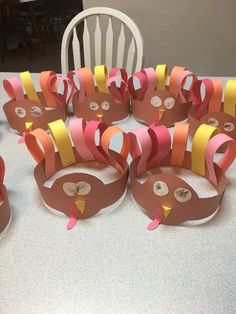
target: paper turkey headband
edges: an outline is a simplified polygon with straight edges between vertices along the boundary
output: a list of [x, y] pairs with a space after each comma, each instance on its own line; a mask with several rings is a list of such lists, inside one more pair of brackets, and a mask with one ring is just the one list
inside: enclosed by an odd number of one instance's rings
[[[109, 124], [119, 121], [129, 116], [129, 95], [127, 83], [127, 74], [125, 70], [116, 67], [110, 70], [108, 78], [106, 66], [102, 65], [94, 67], [94, 77], [91, 70], [85, 67], [68, 73], [68, 76], [72, 82], [74, 82], [74, 88], [77, 89], [72, 100], [75, 116], [82, 117], [87, 121], [94, 120], [99, 120]], [[76, 80], [78, 84], [75, 84]]]
[[[227, 81], [224, 93], [224, 100], [222, 103], [222, 84], [221, 80], [217, 79], [203, 79], [195, 82], [192, 89], [192, 94], [194, 106], [191, 109], [189, 113], [188, 121], [190, 125], [190, 135], [193, 136], [200, 124], [204, 123], [215, 126], [222, 132], [226, 134], [235, 139], [236, 139], [236, 80], [229, 80]], [[202, 85], [205, 89], [205, 92], [203, 98], [201, 92]]]
[[3, 182], [4, 181], [5, 169], [5, 165], [3, 160], [0, 156], [0, 238], [3, 236], [9, 225], [11, 216], [11, 211], [8, 200], [7, 191], [5, 186]]
[[[155, 126], [153, 123], [147, 130], [139, 129], [129, 134], [131, 142], [131, 154], [133, 160], [130, 166], [131, 188], [134, 199], [144, 211], [153, 221], [147, 226], [149, 230], [155, 229], [160, 223], [168, 225], [177, 225], [189, 220], [199, 220], [208, 217], [214, 213], [219, 205], [226, 187], [227, 182], [224, 174], [233, 161], [236, 155], [236, 141], [224, 134], [218, 132], [216, 127], [203, 124], [197, 130], [193, 139], [191, 151], [186, 151], [189, 125], [185, 123], [179, 123], [175, 125], [172, 148], [171, 147], [171, 138], [167, 128], [164, 126]], [[155, 169], [159, 173], [152, 174], [144, 183], [140, 183], [139, 177], [148, 170], [164, 166], [185, 168], [207, 179], [214, 187], [217, 193], [215, 196], [200, 198], [191, 186], [177, 176], [164, 173], [159, 168]], [[227, 145], [227, 149], [217, 164], [213, 160], [216, 151], [223, 144]]]
[[[61, 212], [70, 217], [68, 225], [68, 229], [72, 228], [78, 219], [82, 219], [89, 218], [97, 213], [102, 209], [110, 206], [120, 199], [126, 191], [128, 172], [127, 157], [129, 153], [129, 138], [121, 129], [116, 126], [107, 127], [105, 123], [100, 121], [92, 121], [87, 123], [82, 119], [72, 119], [69, 126], [70, 131], [70, 137], [62, 120], [59, 120], [49, 123], [50, 131], [54, 141], [51, 138], [48, 133], [41, 129], [34, 130], [27, 134], [26, 133], [25, 142], [31, 154], [38, 164], [35, 168], [34, 175], [43, 200], [49, 207]], [[79, 163], [96, 161], [97, 166], [102, 165], [112, 166], [116, 171], [118, 175], [112, 182], [105, 184], [99, 179], [92, 175], [78, 171], [62, 176], [54, 181], [53, 185], [49, 188], [44, 185], [47, 180], [62, 169]], [[115, 152], [109, 148], [111, 138], [115, 135], [120, 133], [123, 135], [123, 141], [120, 153]], [[99, 145], [95, 143], [95, 134], [100, 133], [100, 138]], [[54, 142], [58, 150], [54, 151]], [[74, 147], [71, 142], [70, 138], [71, 137]]]
[[[49, 71], [44, 71], [39, 74], [39, 82], [42, 90], [37, 92], [31, 78], [30, 73], [28, 71], [20, 73], [21, 82], [16, 76], [3, 80], [3, 86], [10, 99], [3, 107], [6, 117], [11, 128], [17, 132], [23, 135], [30, 130], [37, 128], [48, 129], [48, 123], [55, 120], [60, 119], [66, 120], [66, 107], [69, 100], [66, 100], [69, 89], [70, 91], [69, 84], [71, 84], [67, 78], [57, 76], [55, 72]], [[64, 90], [63, 95], [58, 93], [57, 89], [59, 85], [63, 80]]]
[[[191, 105], [191, 95], [189, 91], [192, 85], [197, 79], [196, 75], [189, 71], [184, 67], [176, 66], [173, 67], [170, 77], [169, 86], [167, 83], [167, 65], [157, 65], [155, 70], [152, 68], [146, 68], [139, 72], [136, 72], [128, 81], [129, 90], [131, 97], [131, 107], [134, 117], [139, 121], [148, 125], [155, 121], [155, 123], [164, 125], [168, 127], [173, 126], [175, 122], [181, 121], [186, 119]], [[185, 84], [188, 77], [192, 78], [192, 81], [188, 89], [185, 88]]]

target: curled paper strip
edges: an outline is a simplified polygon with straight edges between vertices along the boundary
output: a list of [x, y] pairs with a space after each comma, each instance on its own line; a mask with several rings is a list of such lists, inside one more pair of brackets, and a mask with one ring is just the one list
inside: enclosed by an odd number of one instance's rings
[[92, 71], [88, 68], [83, 68], [69, 72], [67, 77], [71, 80], [75, 90], [74, 96], [72, 101], [75, 115], [78, 117], [82, 117], [86, 120], [89, 121], [93, 120], [102, 121], [108, 124], [116, 122], [128, 117], [129, 113], [129, 95], [127, 83], [127, 75], [126, 70], [115, 67], [107, 75], [107, 70], [104, 65], [95, 66], [94, 73], [94, 77]]
[[[45, 203], [50, 207], [67, 215], [70, 219], [67, 228], [71, 229], [75, 224], [78, 219], [83, 219], [92, 217], [102, 209], [107, 207], [119, 200], [126, 190], [128, 171], [127, 157], [130, 150], [129, 137], [119, 128], [115, 126], [107, 127], [104, 122], [96, 121], [91, 121], [87, 123], [82, 118], [70, 120], [69, 133], [61, 119], [50, 123], [49, 126], [53, 139], [44, 130], [38, 129], [32, 131], [26, 134], [25, 141], [27, 148], [37, 163], [34, 173], [35, 178], [42, 197]], [[45, 181], [64, 168], [84, 162], [89, 166], [91, 163], [100, 169], [110, 166], [117, 171], [117, 177], [107, 184], [103, 183], [100, 179], [90, 174], [80, 172], [79, 167], [77, 172], [66, 174], [55, 180], [50, 188], [45, 185]], [[120, 152], [113, 151], [109, 147], [112, 138], [119, 133], [123, 135], [123, 139]], [[56, 153], [54, 149], [54, 143], [58, 150]], [[96, 144], [97, 136], [99, 136], [98, 140], [98, 144]]]
[[168, 155], [171, 147], [171, 139], [167, 128], [163, 125], [159, 126], [151, 125], [148, 130], [148, 132], [142, 128], [140, 128], [132, 132], [129, 132], [128, 135], [130, 136], [131, 146], [130, 152], [133, 159], [140, 158], [137, 166], [137, 174], [138, 176], [147, 170], [147, 165], [157, 164], [158, 162]]
[[[214, 91], [214, 86], [211, 80], [209, 79], [205, 79], [201, 80], [197, 80], [192, 89], [193, 99], [194, 104], [197, 106], [196, 117], [198, 118], [203, 115], [203, 114], [206, 110], [207, 106], [209, 103], [213, 95]], [[206, 90], [204, 98], [202, 100], [201, 93], [201, 86], [204, 85]]]
[[[66, 109], [67, 111], [68, 106], [72, 99], [75, 89], [74, 85], [71, 81], [71, 80], [64, 76], [60, 76], [52, 75], [48, 80], [47, 84], [48, 90], [50, 97], [54, 97], [56, 100], [58, 104], [65, 104]], [[63, 92], [59, 94], [60, 88], [60, 84], [63, 83]], [[50, 103], [49, 100], [48, 103]]]
[[236, 80], [228, 80], [225, 89], [224, 106], [224, 112], [234, 117], [235, 117], [236, 111], [235, 113], [236, 103]]
[[99, 133], [100, 139], [99, 141], [101, 145], [101, 138], [106, 128], [107, 127], [105, 123], [100, 121], [89, 121], [87, 125], [84, 132], [85, 139], [87, 146], [90, 150], [95, 160], [97, 160], [100, 162], [107, 164], [109, 162], [108, 161], [101, 146], [99, 145], [98, 147], [95, 141], [95, 134], [98, 129]]
[[3, 80], [3, 86], [6, 92], [10, 99], [23, 100], [24, 98], [24, 92], [23, 88], [19, 82], [19, 80], [15, 77], [11, 77], [11, 78]]
[[[236, 139], [236, 119], [235, 115], [236, 97], [236, 80], [228, 80], [225, 87], [224, 96], [224, 100], [222, 103], [222, 84], [221, 80], [217, 79], [203, 79], [195, 82], [191, 91], [193, 100], [193, 107], [189, 110], [188, 120], [190, 127], [189, 133], [193, 137], [196, 131], [200, 125], [204, 123], [218, 128], [219, 131], [235, 139]], [[226, 148], [226, 145], [222, 145], [217, 152], [224, 152]], [[201, 87], [205, 86], [204, 97], [202, 97], [202, 92]]]
[[184, 158], [185, 158], [185, 154], [187, 145], [188, 135], [189, 129], [189, 125], [186, 123], [182, 123], [177, 125], [174, 130], [174, 139], [175, 139], [172, 146], [171, 163], [172, 166], [175, 167], [182, 167]]
[[156, 89], [159, 90], [165, 90], [167, 83], [168, 73], [168, 69], [167, 65], [163, 64], [164, 65], [157, 65], [156, 68], [156, 78], [157, 76]]
[[102, 92], [107, 93], [108, 91], [107, 89], [106, 82], [108, 78], [107, 70], [105, 66], [103, 65], [99, 66], [95, 66], [94, 70], [95, 80], [96, 81], [99, 92]]
[[80, 156], [83, 161], [90, 161], [94, 160], [94, 157], [87, 145], [85, 141], [84, 132], [87, 124], [84, 119], [79, 119], [81, 120], [76, 119], [72, 119], [70, 122], [69, 127], [72, 140], [72, 141], [77, 152]]
[[[131, 142], [131, 151], [132, 161], [130, 167], [131, 188], [134, 199], [144, 210], [147, 215], [153, 220], [148, 226], [148, 230], [153, 230], [161, 224], [172, 225], [177, 225], [189, 220], [199, 220], [210, 216], [215, 212], [219, 205], [226, 187], [227, 183], [225, 172], [230, 166], [236, 157], [236, 141], [224, 134], [218, 133], [216, 128], [205, 124], [201, 125], [193, 138], [192, 151], [187, 151], [186, 148], [189, 128], [189, 124], [179, 123], [175, 125], [172, 148], [170, 144], [170, 136], [166, 127], [153, 125], [146, 130], [141, 131], [137, 130], [129, 134]], [[210, 197], [199, 197], [194, 189], [182, 179], [175, 175], [168, 174], [163, 172], [160, 167], [171, 167], [173, 166], [187, 169], [207, 179], [215, 188], [217, 194]], [[226, 152], [218, 162], [214, 162], [214, 156], [219, 147], [224, 144], [227, 145]], [[150, 171], [155, 168], [155, 170], [142, 184], [139, 179], [146, 171]], [[153, 155], [158, 156], [153, 158]]]
[[63, 168], [70, 166], [76, 163], [76, 161], [73, 148], [71, 144], [71, 141], [65, 125], [63, 121], [62, 120], [59, 120], [49, 123], [49, 128], [53, 138], [55, 144], [58, 150]]
[[11, 211], [8, 199], [7, 192], [6, 188], [3, 182], [4, 181], [5, 169], [5, 165], [3, 160], [1, 156], [0, 159], [0, 239], [1, 237], [1, 236], [8, 226], [10, 221], [11, 215]]
[[[138, 164], [137, 171], [138, 175], [144, 172], [145, 171], [148, 158], [151, 152], [151, 140], [149, 135], [143, 128], [139, 128], [139, 129], [129, 133], [131, 146], [131, 150], [130, 152], [133, 159], [138, 158], [139, 158], [139, 162]], [[139, 140], [140, 144], [139, 146], [138, 142]]]
[[[21, 81], [15, 77], [9, 78], [3, 80], [3, 86], [10, 99], [3, 107], [6, 117], [11, 128], [24, 136], [19, 142], [23, 142], [26, 133], [33, 129], [40, 128], [47, 130], [48, 128], [48, 122], [60, 119], [66, 120], [66, 107], [69, 100], [72, 96], [73, 91], [71, 89], [71, 95], [68, 96], [68, 90], [72, 83], [66, 78], [59, 78], [54, 71], [44, 71], [40, 73], [39, 78], [41, 89], [42, 90], [37, 92], [35, 88], [29, 72], [27, 71], [20, 74]], [[58, 90], [59, 81], [64, 80], [64, 93], [60, 94]]]
[[[172, 70], [170, 78], [170, 84], [167, 86], [167, 65], [156, 65], [156, 70], [150, 67], [135, 73], [133, 76], [129, 78], [128, 83], [129, 90], [131, 97], [132, 113], [137, 120], [149, 126], [153, 122], [158, 125], [162, 124], [168, 127], [173, 126], [175, 122], [181, 121], [186, 119], [191, 105], [191, 96], [190, 91], [194, 83], [197, 79], [196, 75], [189, 71], [184, 67], [176, 66]], [[188, 89], [185, 86], [188, 78], [193, 79]]]
[[[101, 137], [101, 145], [103, 149], [107, 156], [107, 159], [112, 166], [117, 169], [120, 173], [124, 172], [125, 165], [130, 151], [130, 143], [129, 138], [127, 134], [121, 131], [120, 127], [114, 126], [110, 126], [112, 127], [106, 129], [103, 133]], [[109, 147], [112, 137], [118, 134], [122, 133], [123, 139], [121, 148], [119, 154], [121, 157], [121, 161], [118, 161], [113, 155]]]
[[209, 142], [207, 146], [206, 153], [206, 165], [208, 169], [209, 176], [209, 180], [211, 181], [213, 185], [217, 185], [217, 181], [218, 181], [214, 167], [214, 159], [213, 159], [215, 154], [219, 148], [221, 146], [226, 143], [227, 147], [224, 154], [218, 162], [219, 167], [225, 172], [230, 166], [234, 160], [236, 156], [236, 141], [228, 136], [224, 134], [218, 134], [212, 138]]

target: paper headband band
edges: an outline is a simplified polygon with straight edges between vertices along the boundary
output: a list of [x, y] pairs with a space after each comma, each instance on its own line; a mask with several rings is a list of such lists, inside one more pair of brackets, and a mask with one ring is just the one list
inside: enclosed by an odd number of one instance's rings
[[1, 156], [0, 159], [0, 237], [1, 237], [9, 224], [11, 216], [11, 211], [8, 200], [7, 191], [5, 186], [3, 182], [4, 181], [5, 169], [5, 165], [3, 160]]
[[[168, 127], [173, 126], [175, 122], [181, 121], [186, 119], [191, 105], [191, 95], [189, 91], [194, 83], [197, 79], [196, 75], [186, 69], [185, 67], [175, 66], [171, 73], [169, 85], [167, 83], [167, 65], [157, 65], [155, 70], [152, 68], [146, 68], [130, 77], [128, 81], [129, 90], [131, 97], [132, 112], [135, 118], [149, 126], [153, 121], [157, 124], [162, 124]], [[193, 79], [187, 91], [185, 85], [186, 81], [189, 77]]]
[[73, 97], [73, 104], [74, 112], [77, 117], [84, 117], [87, 121], [94, 120], [98, 120], [103, 121], [108, 124], [124, 119], [129, 115], [129, 96], [127, 84], [127, 74], [125, 70], [116, 67], [111, 70], [108, 78], [107, 70], [104, 65], [95, 66], [94, 73], [94, 77], [92, 71], [88, 68], [83, 68], [69, 72], [68, 77], [72, 82], [76, 91]]
[[[222, 103], [222, 84], [221, 80], [217, 79], [203, 79], [195, 82], [192, 89], [192, 96], [194, 105], [189, 112], [188, 121], [190, 125], [190, 135], [193, 136], [200, 124], [205, 123], [217, 127], [220, 131], [229, 136], [236, 139], [236, 119], [235, 115], [236, 99], [236, 80], [229, 80], [227, 81], [224, 93], [224, 100]], [[205, 91], [203, 97], [201, 90], [203, 86]], [[223, 145], [220, 150], [222, 152], [226, 149]]]
[[[229, 168], [236, 156], [236, 141], [224, 134], [218, 133], [216, 128], [205, 124], [201, 125], [198, 129], [193, 139], [192, 148], [191, 152], [186, 150], [189, 128], [189, 124], [176, 124], [174, 131], [172, 149], [170, 135], [166, 127], [152, 125], [146, 130], [140, 129], [129, 133], [131, 144], [131, 153], [133, 160], [130, 166], [131, 187], [133, 196], [136, 202], [143, 208], [145, 212], [152, 220], [149, 229], [155, 229], [160, 223], [170, 225], [176, 225], [188, 220], [196, 220], [205, 218], [213, 214], [218, 207], [227, 184], [224, 172]], [[204, 177], [211, 182], [217, 191], [217, 195], [210, 197], [200, 198], [191, 186], [177, 176], [164, 173], [158, 168], [155, 174], [153, 174], [142, 184], [138, 179], [146, 170], [150, 170], [162, 166], [179, 167], [188, 169], [197, 174]], [[215, 163], [213, 159], [216, 152], [223, 144], [227, 145], [227, 149], [219, 162]]]
[[[55, 121], [49, 124], [50, 131], [53, 139], [42, 129], [36, 129], [26, 135], [25, 140], [28, 149], [37, 163], [34, 173], [35, 179], [44, 201], [48, 206], [63, 213], [71, 218], [69, 222], [68, 228], [73, 227], [77, 219], [83, 219], [88, 218], [96, 214], [102, 209], [111, 205], [120, 199], [126, 189], [128, 172], [127, 157], [129, 153], [129, 139], [126, 133], [116, 126], [107, 127], [105, 123], [100, 121], [92, 121], [87, 123], [82, 119], [75, 119], [70, 121], [69, 129], [70, 131], [70, 136], [65, 126], [62, 120]], [[65, 175], [56, 180], [50, 189], [44, 185], [46, 180], [62, 169], [83, 162], [91, 162], [94, 161], [99, 163], [96, 165], [111, 166], [117, 170], [118, 178], [108, 184], [104, 184], [100, 179], [88, 174], [78, 172]], [[123, 141], [120, 153], [117, 153], [109, 148], [110, 142], [114, 135], [119, 133], [123, 134]], [[99, 145], [95, 141], [95, 133], [99, 130]], [[54, 143], [58, 150], [57, 153], [54, 149]], [[72, 138], [73, 146], [71, 142], [70, 137]]]
[[[3, 86], [10, 99], [3, 107], [7, 119], [11, 128], [23, 135], [28, 131], [39, 127], [47, 130], [47, 125], [49, 122], [60, 118], [64, 120], [66, 119], [66, 109], [73, 93], [73, 88], [72, 84], [68, 78], [57, 76], [55, 72], [49, 71], [42, 71], [39, 76], [39, 80], [41, 88], [41, 91], [37, 92], [31, 78], [29, 72], [23, 72], [20, 74], [21, 82], [15, 77], [9, 78], [3, 80]], [[58, 92], [60, 85], [63, 85], [63, 90], [62, 94]]]

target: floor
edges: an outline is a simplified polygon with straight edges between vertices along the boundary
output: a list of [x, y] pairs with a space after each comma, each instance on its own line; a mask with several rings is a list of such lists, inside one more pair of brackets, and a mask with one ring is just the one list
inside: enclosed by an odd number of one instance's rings
[[61, 72], [60, 61], [60, 44], [61, 43], [57, 42], [52, 44], [47, 43], [45, 53], [41, 53], [35, 49], [32, 49], [32, 55], [30, 59], [25, 53], [24, 48], [20, 47], [8, 53], [4, 61], [5, 62], [0, 63], [0, 72], [21, 72], [27, 70], [31, 72], [40, 72], [43, 70], [53, 70], [57, 72]]
[[[41, 47], [38, 42], [37, 37], [31, 34], [33, 27], [31, 30], [26, 28], [29, 26], [25, 22], [25, 29], [28, 33], [26, 42], [22, 41], [21, 33], [16, 31], [11, 31], [6, 27], [5, 35], [7, 39], [7, 50], [3, 57], [0, 58], [0, 72], [19, 72], [27, 70], [31, 72], [39, 72], [43, 70], [53, 70], [57, 72], [61, 72], [60, 59], [60, 48], [63, 34], [66, 27], [70, 20], [78, 13], [82, 10], [82, 0], [70, 0], [66, 2], [66, 10], [62, 9], [58, 12], [58, 19], [56, 12], [53, 18], [53, 26], [47, 24], [48, 22], [47, 16], [40, 15], [41, 20], [40, 24], [43, 29], [42, 34]], [[26, 14], [30, 14], [29, 10]], [[0, 56], [1, 54], [1, 48], [0, 50]]]

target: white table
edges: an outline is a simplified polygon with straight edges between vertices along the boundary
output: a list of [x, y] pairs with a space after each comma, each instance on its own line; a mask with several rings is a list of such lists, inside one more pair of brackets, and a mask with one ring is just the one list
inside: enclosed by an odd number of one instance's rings
[[[236, 198], [236, 164], [228, 171], [229, 184], [217, 215], [209, 223], [196, 227], [173, 227], [161, 226], [154, 232], [147, 232], [146, 227], [149, 220], [134, 204], [130, 196], [130, 191], [121, 206], [109, 215], [97, 217], [86, 221], [79, 222], [73, 230], [66, 231], [66, 218], [56, 216], [49, 212], [42, 203], [33, 175], [34, 162], [24, 145], [16, 145], [18, 136], [10, 132], [4, 115], [1, 108], [1, 153], [6, 163], [6, 183], [9, 193], [9, 198], [13, 212], [13, 219], [8, 232], [0, 243], [0, 314], [41, 314], [45, 313], [116, 314], [127, 313], [132, 314], [141, 313], [155, 314], [224, 313], [235, 313], [236, 301], [236, 216], [235, 208]], [[139, 124], [131, 118], [121, 126], [126, 130], [136, 128]], [[0, 99], [2, 104], [8, 99], [1, 87]], [[0, 79], [10, 75], [2, 72]]]

